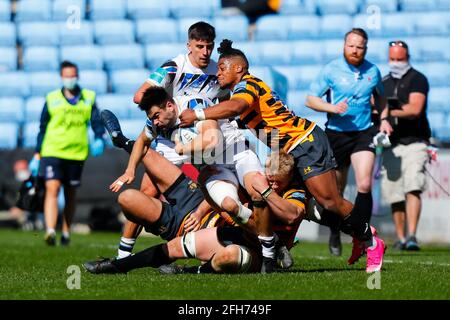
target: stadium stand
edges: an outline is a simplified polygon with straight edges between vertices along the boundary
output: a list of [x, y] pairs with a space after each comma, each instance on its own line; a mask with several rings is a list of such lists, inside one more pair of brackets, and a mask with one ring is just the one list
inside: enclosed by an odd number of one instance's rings
[[36, 96], [28, 98], [25, 103], [25, 120], [27, 123], [32, 122], [39, 122], [43, 107], [44, 107], [45, 101], [45, 96], [43, 95], [41, 96]]
[[17, 146], [18, 138], [18, 132], [19, 128], [17, 123], [2, 123], [2, 134], [0, 137], [0, 149], [12, 149], [16, 147]]
[[[125, 109], [123, 117], [129, 119], [143, 116], [132, 100], [133, 91], [148, 77], [150, 71], [155, 69], [168, 59], [186, 51], [187, 29], [193, 23], [201, 20], [214, 24], [217, 36], [216, 48], [223, 38], [232, 39], [236, 47], [244, 51], [257, 75], [274, 85], [280, 84], [273, 72], [277, 71], [287, 78], [289, 91], [285, 92], [290, 105], [305, 112], [302, 100], [309, 85], [325, 63], [342, 54], [342, 40], [344, 33], [353, 26], [365, 28], [369, 34], [367, 60], [376, 63], [384, 76], [388, 71], [387, 54], [389, 41], [401, 38], [409, 44], [412, 64], [428, 77], [431, 87], [429, 99], [430, 121], [434, 133], [450, 142], [450, 134], [444, 134], [450, 115], [450, 103], [444, 98], [449, 96], [450, 66], [450, 0], [283, 0], [278, 14], [261, 17], [255, 25], [254, 38], [249, 38], [249, 20], [244, 14], [228, 15], [221, 12], [220, 1], [184, 1], [180, 0], [158, 1], [124, 0], [0, 0], [0, 94], [2, 122], [25, 125], [29, 118], [25, 115], [20, 120], [8, 105], [18, 106], [21, 99], [24, 109], [32, 99], [43, 98], [46, 93], [60, 86], [58, 67], [62, 60], [71, 60], [79, 66], [82, 84], [97, 91], [98, 97], [108, 97], [105, 103], [114, 107], [113, 102], [118, 101]], [[213, 58], [217, 59], [218, 55], [214, 49]], [[28, 121], [39, 121], [35, 116]], [[377, 14], [383, 17], [377, 21]]]
[[0, 122], [11, 122], [22, 123], [24, 120], [24, 100], [20, 97], [4, 97], [0, 99]]

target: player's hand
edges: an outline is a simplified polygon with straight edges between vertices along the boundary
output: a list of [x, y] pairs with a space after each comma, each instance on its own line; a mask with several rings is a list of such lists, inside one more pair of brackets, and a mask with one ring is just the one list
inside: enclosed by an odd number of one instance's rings
[[127, 185], [133, 182], [135, 177], [134, 174], [127, 171], [126, 172], [112, 183], [109, 187], [109, 189], [113, 192], [118, 192], [126, 182]]
[[348, 108], [347, 100], [345, 100], [335, 105], [335, 109], [332, 111], [337, 114], [342, 114], [346, 112]]
[[184, 224], [184, 228], [185, 232], [189, 232], [192, 231], [194, 232], [200, 229], [200, 220], [197, 216], [195, 211], [194, 213], [190, 214], [188, 218], [186, 220]]
[[194, 124], [194, 123], [197, 119], [195, 112], [191, 109], [186, 109], [181, 113], [179, 117], [180, 121], [180, 127], [188, 127]]
[[382, 132], [386, 133], [389, 137], [392, 134], [393, 130], [392, 126], [390, 124], [387, 120], [382, 120], [380, 124], [380, 128], [379, 131]]
[[260, 193], [264, 191], [268, 188], [269, 188], [269, 183], [265, 175], [264, 175], [259, 172], [257, 172], [254, 176], [252, 180], [252, 186], [256, 191]]
[[181, 155], [182, 153], [183, 155], [183, 145], [180, 141], [179, 134], [175, 134], [174, 136], [174, 140], [173, 141], [175, 145], [175, 149], [174, 147], [175, 152]]

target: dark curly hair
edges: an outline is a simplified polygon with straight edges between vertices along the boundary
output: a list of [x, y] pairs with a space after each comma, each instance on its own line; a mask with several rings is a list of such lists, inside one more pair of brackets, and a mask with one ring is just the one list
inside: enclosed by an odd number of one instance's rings
[[245, 61], [247, 69], [249, 67], [249, 63], [247, 58], [244, 53], [240, 50], [232, 47], [232, 41], [227, 39], [223, 39], [218, 48], [218, 53], [220, 54], [219, 59], [233, 57], [239, 57], [241, 58]]

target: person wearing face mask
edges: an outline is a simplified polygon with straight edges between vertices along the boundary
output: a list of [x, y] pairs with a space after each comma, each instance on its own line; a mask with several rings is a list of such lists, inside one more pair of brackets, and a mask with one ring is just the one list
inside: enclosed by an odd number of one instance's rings
[[[305, 105], [319, 112], [326, 112], [328, 119], [325, 130], [337, 163], [337, 178], [340, 191], [343, 195], [346, 186], [348, 170], [351, 164], [354, 170], [357, 189], [358, 192], [355, 203], [360, 203], [364, 210], [359, 213], [365, 215], [370, 219], [372, 211], [373, 201], [371, 192], [372, 174], [375, 161], [375, 147], [373, 143], [373, 138], [377, 133], [378, 129], [372, 122], [372, 104], [374, 103], [382, 110], [387, 106], [383, 91], [382, 78], [377, 66], [366, 60], [368, 37], [366, 32], [359, 28], [355, 28], [346, 33], [343, 53], [341, 57], [330, 62], [325, 66], [310, 87], [310, 91]], [[342, 248], [338, 226], [331, 229], [329, 244], [330, 253], [337, 256], [341, 255]], [[383, 122], [379, 130], [388, 132], [392, 130], [388, 122]]]
[[[416, 237], [416, 232], [421, 210], [421, 194], [426, 188], [425, 166], [428, 159], [427, 148], [431, 134], [430, 127], [427, 117], [427, 97], [429, 89], [429, 85], [426, 77], [410, 65], [408, 45], [403, 41], [391, 41], [389, 45], [389, 73], [383, 80], [389, 107], [382, 113], [381, 120], [392, 125], [393, 131], [390, 137], [392, 148], [385, 150], [383, 155], [382, 182], [382, 192], [385, 199], [390, 203], [398, 240], [393, 247], [402, 250], [420, 250]], [[405, 220], [407, 224], [408, 238], [405, 233]]]
[[[78, 85], [78, 69], [76, 65], [68, 61], [62, 61], [60, 71], [63, 87], [47, 94], [46, 101], [41, 114], [40, 127], [34, 156], [30, 162], [30, 172], [34, 175], [44, 176], [46, 190], [44, 204], [44, 210], [46, 229], [45, 242], [49, 245], [56, 245], [56, 235], [55, 231], [58, 215], [58, 196], [60, 189], [64, 186], [65, 204], [63, 214], [61, 245], [67, 245], [70, 241], [70, 226], [75, 210], [76, 188], [80, 186], [83, 166], [89, 154], [96, 157], [103, 153], [104, 145], [103, 136], [105, 132], [95, 101], [96, 95], [94, 91], [82, 88]], [[95, 134], [95, 141], [90, 146], [88, 134], [89, 122]]]

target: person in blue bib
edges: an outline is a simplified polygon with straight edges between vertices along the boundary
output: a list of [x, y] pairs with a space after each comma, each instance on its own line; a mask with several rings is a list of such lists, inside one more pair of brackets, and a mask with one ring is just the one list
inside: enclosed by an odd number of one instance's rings
[[[58, 215], [58, 195], [62, 185], [64, 188], [65, 203], [63, 215], [61, 245], [69, 245], [70, 237], [70, 225], [75, 210], [76, 188], [80, 186], [83, 165], [89, 153], [94, 156], [102, 155], [104, 148], [103, 136], [105, 132], [95, 101], [96, 95], [94, 91], [82, 88], [78, 84], [78, 69], [76, 65], [68, 61], [62, 61], [60, 71], [63, 87], [55, 90], [47, 94], [40, 121], [40, 129], [37, 139], [37, 144], [33, 158], [30, 162], [30, 170], [32, 174], [44, 177], [46, 190], [44, 204], [44, 211], [46, 227], [45, 241], [49, 245], [55, 245], [55, 231]], [[89, 123], [92, 127], [95, 135], [95, 141], [90, 145], [88, 136]]]
[[[373, 137], [380, 131], [389, 133], [393, 130], [385, 120], [378, 129], [372, 122], [372, 110], [375, 108], [383, 111], [386, 106], [386, 101], [380, 72], [378, 67], [365, 59], [368, 39], [367, 33], [362, 28], [355, 28], [346, 33], [345, 38], [343, 56], [332, 61], [325, 65], [311, 86], [306, 101], [306, 106], [318, 111], [327, 113], [326, 132], [337, 162], [337, 177], [340, 190], [343, 194], [346, 185], [348, 170], [351, 164], [354, 170], [358, 194], [355, 202], [362, 202], [365, 209], [361, 214], [371, 215], [373, 202], [371, 193], [372, 175], [375, 159], [375, 147], [373, 143]], [[342, 248], [340, 238], [339, 228], [331, 228], [330, 243], [330, 252], [335, 255], [341, 255]]]

